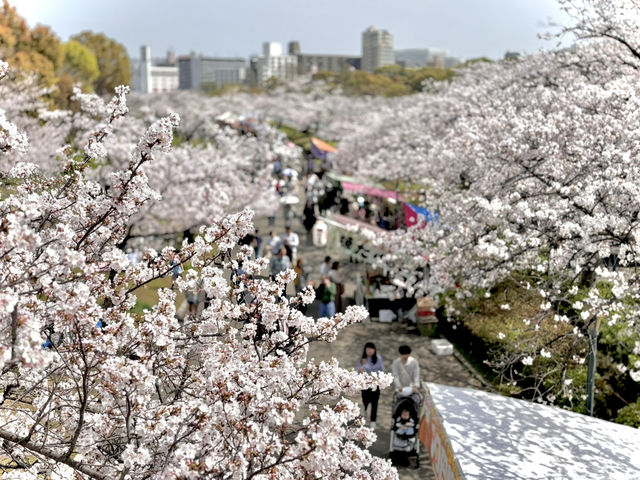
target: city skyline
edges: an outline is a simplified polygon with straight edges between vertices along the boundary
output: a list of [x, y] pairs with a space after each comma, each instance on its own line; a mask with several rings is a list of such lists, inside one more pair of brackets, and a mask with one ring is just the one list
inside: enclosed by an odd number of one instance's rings
[[150, 45], [154, 56], [161, 56], [168, 50], [174, 50], [178, 55], [193, 52], [214, 56], [248, 57], [259, 53], [262, 42], [273, 41], [285, 44], [292, 40], [299, 41], [303, 52], [333, 54], [360, 54], [361, 32], [370, 26], [389, 31], [394, 37], [394, 49], [433, 48], [448, 51], [450, 55], [465, 58], [481, 57], [500, 58], [508, 51], [534, 52], [544, 45], [551, 49], [555, 44], [539, 40], [536, 35], [549, 31], [544, 22], [561, 20], [563, 16], [554, 0], [496, 0], [482, 3], [472, 0], [449, 2], [442, 0], [401, 0], [393, 3], [382, 0], [352, 0], [346, 4], [331, 0], [318, 4], [289, 0], [266, 3], [258, 0], [248, 0], [240, 5], [226, 0], [211, 2], [188, 0], [181, 2], [182, 10], [176, 11], [174, 3], [166, 0], [127, 2], [120, 0], [85, 2], [78, 0], [15, 0], [11, 2], [32, 28], [37, 23], [48, 25], [65, 41], [71, 35], [87, 29], [106, 34], [124, 45], [132, 58], [138, 57], [140, 45]]

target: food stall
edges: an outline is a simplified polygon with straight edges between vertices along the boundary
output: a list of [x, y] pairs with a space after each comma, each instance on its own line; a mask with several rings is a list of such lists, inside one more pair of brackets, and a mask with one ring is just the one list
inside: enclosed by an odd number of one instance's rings
[[376, 226], [348, 216], [330, 212], [326, 217], [319, 217], [319, 223], [328, 227], [328, 238], [326, 245], [329, 250], [343, 256], [348, 256], [353, 263], [362, 263], [365, 267], [363, 282], [363, 294], [371, 317], [384, 321], [391, 321], [388, 310], [394, 311], [404, 306], [406, 299], [396, 299], [396, 287], [389, 283], [388, 273], [383, 267], [371, 265], [379, 265], [376, 259], [385, 253], [373, 243], [372, 239], [386, 231]]

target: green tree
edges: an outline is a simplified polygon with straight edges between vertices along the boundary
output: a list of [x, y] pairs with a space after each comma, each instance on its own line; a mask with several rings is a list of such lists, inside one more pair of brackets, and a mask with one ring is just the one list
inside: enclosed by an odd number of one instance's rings
[[466, 61], [461, 65], [460, 64], [460, 68], [465, 68], [476, 63], [482, 62], [485, 63], [493, 63], [493, 60], [492, 60], [487, 57], [476, 57], [478, 58], [473, 58]]
[[101, 94], [112, 93], [115, 87], [122, 84], [129, 85], [131, 80], [131, 65], [125, 47], [102, 33], [94, 33], [90, 31], [84, 31], [71, 37], [71, 39], [77, 41], [91, 50], [97, 59], [98, 65], [99, 75], [94, 83], [95, 92]]
[[381, 75], [390, 79], [395, 82], [407, 84], [411, 69], [405, 68], [399, 65], [388, 65], [377, 68], [374, 73], [377, 75]]
[[87, 88], [92, 89], [93, 85], [100, 73], [97, 60], [95, 54], [88, 48], [77, 41], [71, 40], [64, 47], [64, 59], [61, 71], [61, 75], [67, 75], [73, 79], [80, 82]]
[[30, 41], [31, 33], [25, 21], [17, 12], [15, 8], [10, 6], [7, 0], [4, 0], [0, 9], [0, 58], [7, 60], [19, 51], [27, 49]]
[[377, 69], [374, 73], [362, 71], [344, 71], [339, 73], [326, 71], [319, 71], [312, 77], [317, 80], [323, 80], [331, 87], [342, 86], [344, 92], [350, 95], [398, 96], [423, 91], [423, 83], [427, 78], [436, 81], [446, 81], [451, 79], [457, 74], [454, 70], [435, 67], [415, 68], [407, 68], [397, 65], [388, 65]]
[[423, 68], [410, 70], [407, 81], [409, 86], [413, 92], [418, 92], [423, 90], [424, 81], [430, 79], [436, 81], [450, 81], [456, 74], [455, 70], [436, 67], [425, 67]]
[[428, 79], [432, 79], [435, 81], [445, 81], [450, 80], [455, 76], [455, 72], [451, 69], [447, 69], [438, 67], [407, 68], [397, 65], [389, 65], [376, 69], [375, 74], [384, 76], [395, 82], [403, 85], [409, 88], [411, 92], [420, 92], [423, 88], [423, 82]]
[[19, 51], [10, 56], [6, 60], [13, 70], [27, 74], [37, 74], [41, 85], [45, 85], [49, 86], [54, 84], [56, 80], [56, 73], [52, 62], [43, 55], [36, 51]]
[[56, 72], [61, 68], [64, 57], [64, 48], [57, 35], [52, 31], [50, 27], [43, 25], [36, 25], [31, 32], [30, 45], [30, 50], [34, 51], [42, 55], [51, 61]]
[[15, 8], [10, 6], [7, 0], [4, 0], [0, 6], [0, 58], [8, 62], [14, 70], [28, 74], [37, 74], [42, 84], [51, 85], [56, 81], [56, 67], [50, 56], [55, 57], [55, 42], [50, 38], [52, 44], [50, 49], [33, 48], [40, 45], [39, 41], [45, 34], [45, 28], [38, 28], [35, 39], [24, 19], [17, 12]]
[[387, 96], [389, 97], [394, 96], [405, 95], [411, 93], [410, 88], [400, 82], [396, 82], [387, 76], [374, 74], [363, 71], [356, 71], [351, 74], [346, 82], [343, 86], [347, 94], [362, 95]]

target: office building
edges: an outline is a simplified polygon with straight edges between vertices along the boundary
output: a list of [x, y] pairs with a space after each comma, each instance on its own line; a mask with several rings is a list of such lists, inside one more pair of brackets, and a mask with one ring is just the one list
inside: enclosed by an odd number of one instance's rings
[[324, 54], [311, 54], [301, 53], [300, 48], [300, 44], [296, 40], [288, 43], [289, 54], [297, 56], [297, 71], [298, 75], [313, 73], [320, 71], [325, 71], [338, 72], [354, 70], [360, 68], [360, 58], [354, 55]]
[[141, 46], [141, 57], [138, 62], [133, 62], [132, 86], [134, 91], [142, 93], [158, 93], [170, 91], [178, 89], [178, 67], [175, 61], [175, 56], [173, 52], [169, 51], [165, 59], [151, 59], [151, 51], [149, 46]]
[[395, 56], [396, 64], [400, 65], [406, 68], [419, 68], [428, 67], [453, 68], [461, 64], [461, 58], [450, 56], [446, 50], [430, 48], [431, 49], [413, 49], [395, 50]]
[[393, 65], [395, 62], [393, 47], [393, 38], [391, 34], [385, 30], [378, 30], [373, 27], [370, 27], [362, 33], [362, 52], [361, 69], [369, 72], [373, 72], [378, 68], [387, 65]]
[[394, 51], [395, 59], [395, 63], [406, 68], [421, 68], [429, 66], [430, 56], [430, 49], [404, 49]]
[[179, 81], [179, 86], [180, 90], [219, 88], [225, 85], [244, 84], [247, 79], [247, 72], [248, 68], [247, 61], [243, 58], [206, 57], [192, 53], [188, 55], [178, 57]]
[[263, 85], [271, 78], [281, 81], [286, 81], [293, 80], [297, 73], [297, 57], [294, 55], [284, 55], [281, 42], [265, 42], [263, 45], [263, 55], [251, 58], [251, 67], [254, 76], [254, 80], [257, 85]]

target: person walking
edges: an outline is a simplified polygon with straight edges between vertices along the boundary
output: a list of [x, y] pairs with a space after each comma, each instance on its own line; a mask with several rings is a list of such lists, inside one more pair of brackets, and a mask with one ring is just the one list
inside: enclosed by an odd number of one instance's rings
[[277, 156], [273, 158], [273, 174], [275, 177], [279, 177], [282, 171], [283, 166], [282, 164], [282, 160], [280, 156]]
[[287, 226], [285, 233], [281, 237], [284, 246], [287, 251], [287, 254], [292, 262], [296, 262], [297, 251], [299, 244], [299, 238], [298, 234], [294, 232], [290, 226]]
[[324, 317], [332, 318], [335, 314], [336, 285], [332, 282], [327, 275], [323, 275], [321, 284], [316, 290], [316, 296], [319, 300], [319, 318]]
[[280, 273], [286, 270], [291, 267], [291, 263], [289, 258], [286, 254], [286, 251], [284, 247], [281, 247], [277, 255], [271, 260], [270, 269], [270, 274], [273, 279]]
[[254, 238], [252, 244], [253, 249], [254, 247], [255, 257], [256, 259], [260, 257], [262, 253], [262, 241], [263, 241], [262, 237], [259, 233], [259, 229], [256, 229], [254, 234]]
[[[359, 372], [372, 374], [372, 373], [384, 371], [384, 365], [382, 357], [377, 351], [374, 343], [368, 341], [364, 347], [361, 359], [357, 369]], [[366, 411], [369, 405], [371, 405], [370, 418], [370, 428], [375, 429], [376, 425], [377, 411], [380, 394], [380, 388], [376, 386], [376, 389], [366, 389], [361, 391], [362, 398], [366, 417]]]
[[410, 356], [411, 352], [411, 347], [402, 344], [399, 348], [400, 357], [395, 359], [392, 363], [392, 374], [394, 378], [394, 388], [399, 396], [411, 396], [416, 404], [420, 404], [420, 400], [421, 396], [420, 391], [421, 384], [420, 377], [420, 370], [418, 362], [414, 357]]
[[311, 269], [307, 264], [306, 266], [303, 258], [298, 258], [296, 265], [294, 269], [297, 275], [294, 281], [294, 285], [296, 294], [297, 294], [306, 288], [309, 284], [308, 277]]
[[182, 276], [184, 269], [179, 256], [176, 252], [170, 262], [170, 266], [172, 271], [172, 282], [171, 289], [173, 290], [175, 287], [175, 282], [178, 278], [182, 278]]
[[321, 264], [319, 272], [321, 276], [326, 275], [328, 275], [330, 269], [331, 263], [331, 258], [330, 256], [326, 256], [323, 263]]
[[315, 207], [311, 200], [307, 200], [303, 212], [303, 225], [307, 233], [307, 245], [313, 245], [312, 236], [312, 229], [316, 222]]
[[328, 275], [331, 281], [336, 284], [336, 301], [335, 299], [336, 311], [338, 313], [342, 312], [342, 295], [344, 292], [344, 287], [345, 279], [343, 274], [340, 268], [340, 263], [336, 261], [332, 263], [331, 268], [328, 273]]
[[278, 253], [282, 244], [280, 237], [276, 235], [274, 231], [270, 231], [268, 239], [266, 242], [267, 252], [267, 257], [270, 258], [277, 256]]

